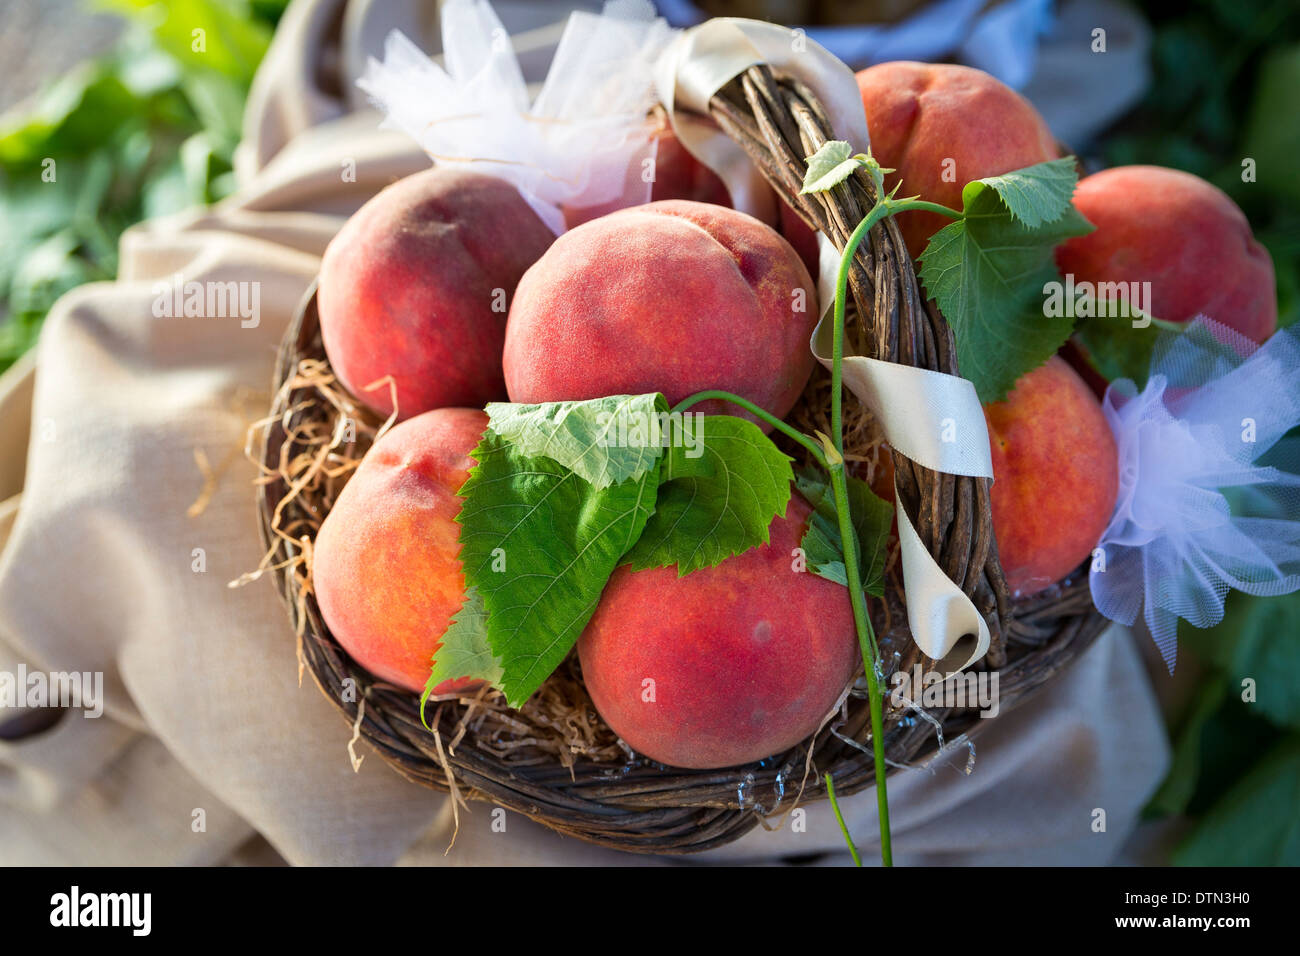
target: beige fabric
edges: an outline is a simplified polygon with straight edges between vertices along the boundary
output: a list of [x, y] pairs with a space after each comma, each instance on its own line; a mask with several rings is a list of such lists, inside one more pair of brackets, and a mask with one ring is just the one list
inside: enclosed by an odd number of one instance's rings
[[[0, 513], [0, 669], [103, 670], [107, 710], [98, 721], [69, 712], [51, 732], [0, 744], [0, 863], [196, 863], [273, 860], [268, 845], [291, 863], [531, 864], [648, 862], [562, 838], [512, 814], [496, 833], [490, 806], [475, 803], [450, 854], [447, 799], [403, 781], [372, 753], [354, 773], [345, 748], [351, 732], [310, 682], [299, 688], [293, 642], [283, 609], [268, 580], [234, 591], [225, 585], [259, 561], [250, 468], [236, 455], [246, 421], [265, 405], [276, 343], [317, 267], [319, 253], [349, 212], [387, 183], [426, 164], [397, 134], [377, 132], [374, 114], [353, 113], [330, 91], [351, 88], [330, 76], [331, 64], [364, 62], [355, 37], [383, 37], [376, 22], [413, 22], [415, 2], [366, 2], [363, 14], [343, 13], [342, 0], [296, 0], [278, 34], [250, 104], [239, 194], [211, 211], [137, 227], [123, 240], [119, 281], [80, 288], [61, 301], [48, 320], [35, 362], [0, 380], [0, 501], [10, 499], [11, 528]], [[1113, 857], [1168, 760], [1160, 719], [1130, 637], [1117, 629], [1034, 705], [998, 721], [976, 740], [980, 755], [971, 777], [945, 766], [902, 774], [892, 786], [897, 856], [902, 862], [1102, 862]], [[261, 321], [248, 328], [236, 318], [154, 318], [154, 284], [180, 272], [186, 281], [259, 282]], [[770, 862], [790, 853], [843, 862], [839, 833], [824, 803], [808, 809], [806, 832], [757, 832], [705, 860]], [[202, 486], [195, 449], [224, 469], [208, 510], [195, 519], [185, 513]], [[847, 800], [849, 821], [865, 846], [874, 830], [872, 797]], [[1090, 832], [1092, 810], [1108, 811], [1107, 833]]]

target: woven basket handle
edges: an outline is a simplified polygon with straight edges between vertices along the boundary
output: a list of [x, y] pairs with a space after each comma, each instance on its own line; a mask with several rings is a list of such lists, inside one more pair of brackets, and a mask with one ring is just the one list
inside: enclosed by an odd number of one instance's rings
[[[745, 150], [774, 189], [811, 227], [825, 234], [839, 251], [876, 202], [875, 186], [862, 169], [829, 192], [801, 195], [807, 157], [835, 135], [816, 95], [798, 80], [778, 74], [763, 64], [750, 67], [723, 88], [710, 100], [710, 113], [719, 126]], [[943, 571], [971, 599], [988, 624], [992, 640], [986, 659], [990, 667], [1001, 667], [1006, 657], [1004, 625], [1009, 616], [1009, 598], [994, 539], [988, 479], [936, 473], [891, 450], [899, 496], [920, 538]], [[958, 375], [952, 331], [936, 308], [922, 298], [916, 276], [896, 222], [891, 216], [875, 227], [856, 252], [849, 282], [859, 318], [855, 329], [846, 331], [846, 341], [862, 353], [886, 361]], [[921, 655], [910, 640], [899, 664], [906, 668]]]

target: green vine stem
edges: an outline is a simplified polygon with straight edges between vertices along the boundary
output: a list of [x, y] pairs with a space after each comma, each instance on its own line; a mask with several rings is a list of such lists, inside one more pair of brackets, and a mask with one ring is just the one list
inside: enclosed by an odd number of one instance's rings
[[[722, 400], [739, 406], [806, 448], [829, 475], [834, 496], [852, 608], [867, 681], [882, 860], [883, 865], [892, 867], [892, 848], [889, 817], [883, 734], [882, 668], [879, 651], [861, 583], [860, 556], [852, 518], [843, 453], [843, 395], [842, 372], [848, 280], [856, 250], [872, 228], [887, 217], [905, 211], [932, 211], [958, 220], [964, 214], [945, 206], [916, 198], [894, 199], [892, 195], [883, 195], [849, 237], [839, 263], [833, 316], [831, 437], [823, 446], [748, 400], [723, 390], [699, 391], [673, 406], [672, 412], [681, 412], [704, 400]], [[862, 864], [837, 802], [830, 773], [826, 774], [827, 793], [855, 864]], [[883, 191], [879, 170], [869, 167], [880, 195]]]
[[845, 822], [835, 794], [832, 773], [826, 772], [824, 777], [828, 798], [844, 839], [848, 847], [855, 866], [862, 867], [862, 862], [850, 832]]
[[721, 390], [706, 390], [694, 394], [681, 401], [670, 410], [674, 414], [682, 412], [699, 403], [708, 400], [722, 400], [741, 407], [801, 445], [810, 452], [821, 467], [828, 468], [827, 461], [820, 446], [810, 438], [752, 402], [736, 394]]

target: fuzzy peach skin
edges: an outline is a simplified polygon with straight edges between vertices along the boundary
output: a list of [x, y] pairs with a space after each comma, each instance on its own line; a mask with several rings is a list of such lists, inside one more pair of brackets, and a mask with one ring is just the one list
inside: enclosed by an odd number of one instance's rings
[[1151, 310], [1156, 318], [1183, 323], [1202, 313], [1260, 343], [1277, 329], [1277, 305], [1273, 263], [1267, 250], [1255, 240], [1244, 213], [1223, 191], [1193, 174], [1155, 166], [1125, 166], [1105, 170], [1081, 179], [1074, 196], [1075, 207], [1097, 228], [1089, 235], [1068, 240], [1057, 249], [1056, 260], [1062, 274], [1073, 274], [1076, 282], [1151, 282]]
[[680, 578], [674, 566], [632, 572], [625, 565], [613, 574], [578, 644], [584, 682], [600, 715], [630, 747], [657, 762], [684, 768], [718, 768], [754, 761], [790, 748], [816, 730], [858, 668], [860, 660], [848, 590], [807, 571], [795, 571], [791, 552], [799, 546], [811, 508], [794, 494], [785, 515], [772, 520], [769, 543]]
[[[788, 412], [806, 384], [814, 361], [807, 343], [818, 316], [813, 281], [793, 248], [770, 227], [743, 213], [715, 205], [685, 201], [663, 201], [623, 210], [587, 223], [561, 236], [521, 280], [510, 312], [504, 352], [505, 379], [511, 401], [526, 403], [590, 399], [609, 395], [663, 392], [671, 404], [706, 388], [735, 392], [780, 417]], [[741, 414], [736, 407], [706, 402], [698, 411]]]
[[[858, 72], [857, 80], [866, 113], [872, 152], [882, 166], [897, 170], [885, 177], [887, 190], [902, 180], [899, 197], [914, 196], [960, 210], [962, 188], [970, 181], [1001, 174], [1058, 157], [1058, 147], [1045, 121], [1025, 98], [985, 72], [966, 66], [899, 61], [879, 64]], [[918, 258], [932, 235], [953, 220], [936, 213], [912, 211], [896, 216], [911, 257]]]
[[1004, 402], [990, 404], [984, 409], [990, 435], [994, 480], [991, 492], [993, 527], [1008, 585], [1013, 597], [1034, 594], [1066, 576], [1091, 554], [1112, 515], [1118, 489], [1117, 447], [1097, 399], [1076, 372], [1060, 356], [1054, 356], [1043, 366], [1023, 376]]
[[[462, 503], [456, 494], [474, 463], [470, 456], [488, 424], [486, 413], [475, 409], [445, 408], [426, 412], [394, 427], [371, 448], [325, 518], [314, 543], [313, 582], [322, 617], [334, 636], [355, 661], [379, 679], [422, 693], [443, 634], [465, 599], [465, 582], [460, 561], [459, 525], [454, 522]], [[446, 693], [476, 682], [453, 679], [438, 686], [436, 693]]]
[[381, 191], [352, 216], [328, 246], [321, 264], [318, 301], [322, 339], [332, 367], [348, 390], [384, 416], [394, 410], [387, 385], [365, 392], [365, 388], [388, 374], [395, 378], [398, 408], [403, 419], [440, 406], [480, 406], [505, 396], [500, 366], [508, 302], [520, 278], [555, 238], [512, 186], [496, 177], [449, 168], [435, 168], [403, 178]]

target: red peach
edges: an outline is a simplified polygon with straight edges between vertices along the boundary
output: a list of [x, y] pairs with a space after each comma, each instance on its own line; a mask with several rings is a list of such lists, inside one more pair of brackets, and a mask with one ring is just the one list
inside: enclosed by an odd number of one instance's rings
[[[314, 544], [313, 585], [324, 622], [342, 647], [373, 676], [412, 691], [423, 691], [443, 635], [466, 598], [465, 582], [460, 560], [459, 525], [454, 522], [462, 503], [457, 493], [474, 464], [471, 454], [488, 426], [487, 414], [475, 409], [447, 408], [427, 412], [399, 424], [377, 441], [357, 468], [323, 522]], [[473, 683], [457, 679], [442, 683], [435, 691], [443, 694]]]
[[399, 414], [404, 419], [437, 407], [482, 405], [505, 396], [500, 366], [509, 297], [526, 269], [542, 255], [554, 237], [513, 186], [496, 177], [450, 168], [435, 167], [400, 180], [381, 191], [352, 216], [328, 246], [321, 264], [318, 300], [322, 340], [334, 371], [345, 386], [369, 406], [385, 415], [393, 410], [388, 386], [366, 391], [366, 387], [390, 374], [395, 378]]
[[[780, 417], [790, 410], [806, 383], [814, 362], [807, 342], [816, 323], [816, 298], [811, 278], [791, 246], [770, 227], [742, 213], [716, 205], [682, 201], [664, 201], [623, 210], [585, 224], [561, 236], [521, 280], [509, 315], [504, 356], [505, 378], [511, 401], [527, 403], [590, 399], [608, 395], [663, 392], [671, 404], [699, 390], [721, 389], [737, 393]], [[711, 402], [698, 410], [740, 414], [734, 407]]]
[[1118, 464], [1116, 444], [1099, 403], [1083, 380], [1059, 356], [1053, 356], [1045, 365], [1021, 377], [1005, 401], [991, 404], [984, 409], [989, 430], [994, 477], [991, 493], [993, 526], [1003, 567], [1011, 594], [1023, 596], [1038, 592], [1066, 576], [1091, 554], [1111, 518], [1118, 490]]
[[1075, 206], [1097, 229], [1088, 235], [1071, 239], [1057, 248], [1056, 258], [1061, 274], [1073, 274], [1076, 282], [1105, 283], [1151, 282], [1149, 307], [1155, 318], [1184, 323], [1201, 313], [1257, 342], [1262, 342], [1277, 329], [1277, 306], [1273, 264], [1267, 250], [1255, 240], [1245, 215], [1227, 195], [1207, 181], [1188, 173], [1154, 166], [1127, 166], [1104, 170], [1080, 180], [1074, 196]]
[[[875, 65], [856, 74], [866, 113], [872, 154], [884, 167], [896, 169], [884, 179], [888, 190], [901, 180], [900, 196], [914, 196], [960, 210], [964, 184], [1057, 158], [1058, 148], [1050, 129], [1029, 101], [987, 73], [967, 66], [898, 61]], [[896, 217], [911, 256], [919, 257], [931, 236], [952, 220], [935, 213], [912, 211]]]
[[[649, 201], [672, 200], [687, 200], [711, 203], [728, 207], [732, 206], [730, 194], [725, 184], [712, 170], [696, 159], [681, 143], [664, 114], [659, 113], [648, 121], [652, 128], [651, 138], [655, 146], [652, 184]], [[567, 228], [572, 229], [581, 224], [626, 207], [618, 200], [601, 204], [582, 207], [565, 207], [563, 211]], [[639, 181], [643, 171], [639, 163], [628, 170], [628, 175]]]
[[817, 231], [805, 223], [798, 213], [783, 199], [778, 196], [779, 232], [795, 250], [807, 269], [815, 284], [818, 278], [820, 254]]
[[794, 494], [785, 515], [772, 520], [769, 543], [679, 578], [673, 566], [632, 572], [626, 565], [613, 574], [578, 644], [584, 682], [602, 719], [633, 749], [658, 762], [684, 768], [718, 768], [755, 761], [790, 748], [814, 732], [852, 678], [860, 662], [848, 590], [805, 570], [796, 570], [791, 554], [800, 544], [811, 508]]

